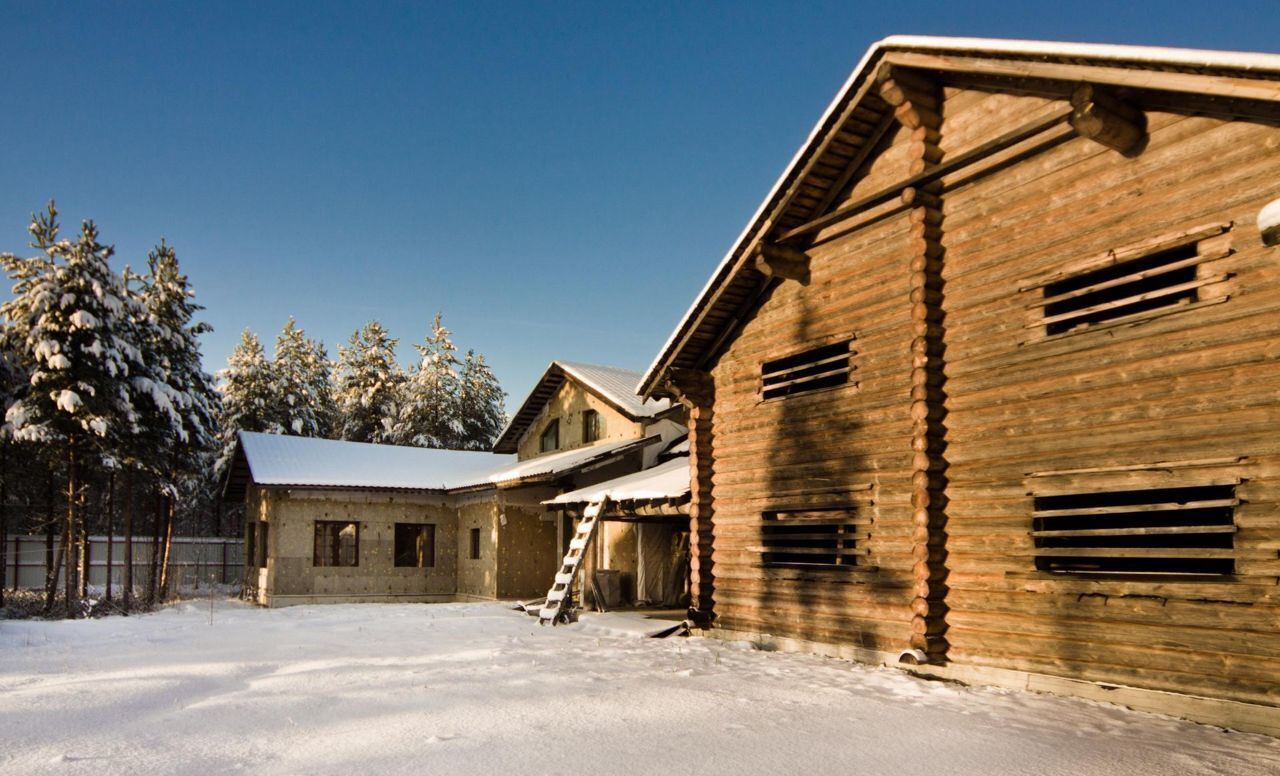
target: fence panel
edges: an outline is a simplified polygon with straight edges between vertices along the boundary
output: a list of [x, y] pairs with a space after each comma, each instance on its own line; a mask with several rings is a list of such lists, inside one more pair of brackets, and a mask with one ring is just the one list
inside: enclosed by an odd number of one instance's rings
[[[238, 538], [216, 537], [173, 537], [169, 564], [171, 577], [177, 587], [199, 587], [211, 584], [236, 585], [241, 581], [243, 558], [243, 540]], [[7, 554], [4, 578], [0, 583], [7, 588], [44, 588], [47, 572], [47, 548], [45, 536], [12, 536], [7, 541]], [[89, 565], [89, 585], [104, 588], [109, 573], [114, 587], [122, 586], [125, 576], [124, 537], [90, 536], [88, 541]], [[150, 537], [135, 537], [133, 543], [134, 587], [142, 587], [150, 573], [153, 541]], [[54, 545], [55, 556], [61, 551], [60, 538]], [[111, 559], [108, 567], [108, 548], [109, 542]], [[64, 577], [60, 569], [59, 585]]]

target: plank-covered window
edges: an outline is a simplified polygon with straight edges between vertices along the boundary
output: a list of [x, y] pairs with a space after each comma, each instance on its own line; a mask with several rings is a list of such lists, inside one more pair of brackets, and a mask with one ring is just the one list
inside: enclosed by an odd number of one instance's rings
[[560, 444], [559, 439], [559, 424], [558, 419], [553, 419], [543, 431], [541, 435], [539, 448], [541, 452], [550, 452], [559, 449]]
[[435, 524], [396, 523], [394, 529], [394, 566], [401, 567], [429, 568], [435, 566]]
[[315, 521], [313, 565], [319, 567], [357, 566], [359, 553], [359, 527], [356, 522], [342, 521]]
[[761, 369], [760, 393], [762, 399], [767, 400], [841, 386], [850, 382], [850, 376], [853, 369], [853, 339], [846, 339], [806, 350], [783, 357], [763, 362]]
[[1129, 490], [1097, 491], [1035, 496], [1032, 529], [1037, 570], [1071, 575], [1094, 573], [1220, 575], [1234, 573], [1235, 508], [1239, 504], [1233, 484]]
[[582, 440], [585, 445], [599, 440], [603, 437], [602, 421], [599, 411], [588, 409], [582, 413], [583, 428], [582, 433]]
[[859, 545], [864, 536], [860, 535], [858, 522], [852, 508], [806, 509], [768, 511], [762, 515], [761, 533], [762, 545], [757, 549], [762, 555], [762, 565], [769, 567], [790, 567], [828, 569], [845, 569], [855, 565], [857, 556], [866, 552]]
[[1194, 304], [1225, 299], [1225, 281], [1230, 277], [1214, 261], [1230, 254], [1230, 224], [1221, 224], [1161, 237], [1144, 243], [1114, 250], [1057, 273], [1031, 286], [1040, 288], [1040, 297], [1029, 305], [1036, 313], [1028, 326], [1042, 328], [1044, 336], [1058, 335], [1108, 324], [1122, 323], [1165, 314]]

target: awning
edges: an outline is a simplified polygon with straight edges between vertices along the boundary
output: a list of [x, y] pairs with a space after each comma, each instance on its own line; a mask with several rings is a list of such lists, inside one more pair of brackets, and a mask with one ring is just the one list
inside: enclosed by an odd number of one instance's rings
[[547, 505], [562, 507], [583, 505], [607, 498], [614, 502], [676, 502], [687, 500], [692, 490], [688, 457], [678, 457], [646, 470], [617, 478], [563, 494], [555, 498], [542, 502]]

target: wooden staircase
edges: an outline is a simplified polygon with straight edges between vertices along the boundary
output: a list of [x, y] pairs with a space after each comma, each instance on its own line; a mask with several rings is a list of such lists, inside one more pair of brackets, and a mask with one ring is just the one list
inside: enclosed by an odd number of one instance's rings
[[562, 622], [570, 600], [573, 583], [580, 569], [587, 550], [595, 536], [600, 516], [604, 509], [606, 501], [590, 503], [584, 510], [583, 517], [578, 523], [573, 537], [570, 541], [568, 551], [549, 591], [545, 602], [539, 612], [539, 623], [555, 625]]

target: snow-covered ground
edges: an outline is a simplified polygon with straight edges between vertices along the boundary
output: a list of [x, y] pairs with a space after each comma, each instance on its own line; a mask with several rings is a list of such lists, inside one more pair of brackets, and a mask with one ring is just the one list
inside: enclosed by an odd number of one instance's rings
[[499, 605], [336, 605], [264, 610], [218, 600], [211, 625], [208, 604], [186, 603], [152, 615], [76, 622], [0, 622], [0, 773], [254, 773], [593, 774], [856, 774], [860, 776], [1070, 774], [1273, 776], [1280, 772], [1280, 742], [1082, 701], [922, 681], [897, 672], [815, 657], [768, 653], [705, 639], [637, 639], [607, 615], [554, 630]]

